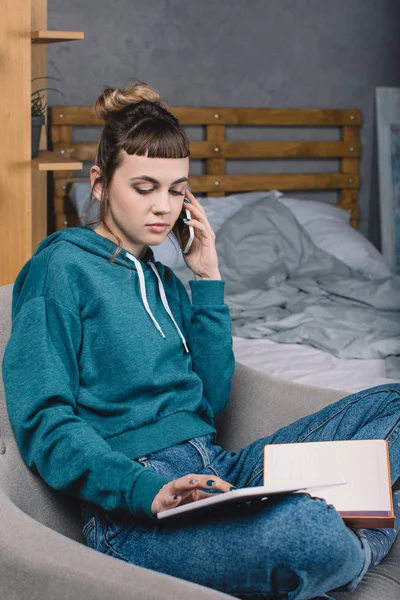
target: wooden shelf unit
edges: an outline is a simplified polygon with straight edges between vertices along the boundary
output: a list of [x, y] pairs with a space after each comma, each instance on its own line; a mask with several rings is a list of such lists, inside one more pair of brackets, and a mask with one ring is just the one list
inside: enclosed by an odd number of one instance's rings
[[[31, 159], [31, 91], [46, 86], [46, 80], [31, 82], [34, 78], [47, 76], [47, 43], [78, 41], [84, 39], [84, 33], [80, 31], [53, 31], [47, 29], [47, 0], [3, 0], [0, 24], [0, 48], [2, 55], [2, 67], [0, 71], [0, 129], [2, 136], [0, 153], [0, 285], [12, 283], [22, 267], [33, 254], [38, 244], [48, 235], [47, 214], [47, 172], [53, 170], [68, 172], [82, 169], [83, 163], [57, 152], [50, 152], [47, 148], [46, 130], [42, 128], [39, 157]], [[42, 92], [45, 101], [47, 92]]]

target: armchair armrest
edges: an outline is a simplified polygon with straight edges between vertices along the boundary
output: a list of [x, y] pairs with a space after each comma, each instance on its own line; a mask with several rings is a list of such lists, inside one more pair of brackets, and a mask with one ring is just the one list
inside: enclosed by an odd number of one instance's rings
[[0, 538], [0, 585], [2, 598], [28, 598], [32, 600], [74, 600], [78, 599], [93, 600], [164, 600], [172, 598], [179, 600], [190, 598], [197, 600], [229, 600], [230, 596], [196, 584], [140, 567], [135, 566], [93, 550], [52, 530], [31, 518], [17, 508], [7, 496], [0, 490]]
[[227, 406], [224, 410], [216, 419], [216, 425], [218, 432], [217, 443], [226, 449], [234, 451], [261, 437], [271, 434], [280, 428], [306, 415], [314, 412], [346, 396], [349, 392], [330, 390], [308, 386], [284, 380], [267, 375], [237, 362], [232, 381], [231, 395]]

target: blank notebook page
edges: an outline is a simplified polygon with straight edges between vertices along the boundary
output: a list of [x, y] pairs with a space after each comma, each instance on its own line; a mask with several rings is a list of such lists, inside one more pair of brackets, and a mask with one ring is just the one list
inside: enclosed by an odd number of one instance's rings
[[339, 511], [346, 512], [355, 511], [360, 512], [391, 511], [391, 489], [386, 440], [352, 440], [344, 441], [312, 442], [270, 445], [265, 446], [264, 455], [264, 485], [284, 486], [294, 481], [305, 480], [311, 476], [322, 479], [328, 477], [345, 477], [346, 485], [310, 489], [309, 493], [313, 496], [324, 498], [328, 504], [332, 504]]

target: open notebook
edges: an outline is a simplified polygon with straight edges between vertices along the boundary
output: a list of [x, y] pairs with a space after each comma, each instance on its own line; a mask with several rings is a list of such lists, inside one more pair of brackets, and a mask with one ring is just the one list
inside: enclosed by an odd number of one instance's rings
[[288, 444], [265, 445], [264, 450], [264, 469], [263, 486], [237, 489], [229, 492], [210, 494], [210, 498], [200, 500], [160, 512], [156, 515], [160, 519], [176, 516], [195, 510], [204, 510], [204, 519], [208, 511], [222, 504], [247, 504], [255, 500], [262, 500], [268, 507], [268, 498], [277, 494], [305, 492], [324, 499], [335, 507], [347, 524], [358, 527], [393, 527], [395, 522], [392, 500], [388, 446], [386, 440], [352, 440], [345, 441], [311, 442]]

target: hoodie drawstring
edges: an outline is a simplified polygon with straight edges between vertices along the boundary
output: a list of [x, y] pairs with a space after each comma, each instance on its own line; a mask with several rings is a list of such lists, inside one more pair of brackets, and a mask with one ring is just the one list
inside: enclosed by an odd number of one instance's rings
[[150, 262], [148, 263], [156, 275], [158, 282], [159, 290], [160, 294], [164, 307], [166, 311], [169, 315], [173, 322], [175, 326], [187, 352], [189, 352], [186, 341], [180, 329], [173, 316], [169, 306], [161, 278], [154, 264]]
[[[166, 337], [159, 324], [152, 313], [148, 303], [146, 291], [145, 280], [143, 270], [139, 260], [131, 254], [127, 252], [126, 257], [133, 261], [137, 269], [139, 279], [142, 301], [148, 314], [151, 318], [155, 326], [164, 338]], [[154, 272], [158, 280], [159, 293], [164, 307], [174, 324], [186, 350], [189, 353], [186, 341], [180, 329], [173, 316], [169, 306], [161, 278], [155, 266], [152, 262], [148, 263]]]

